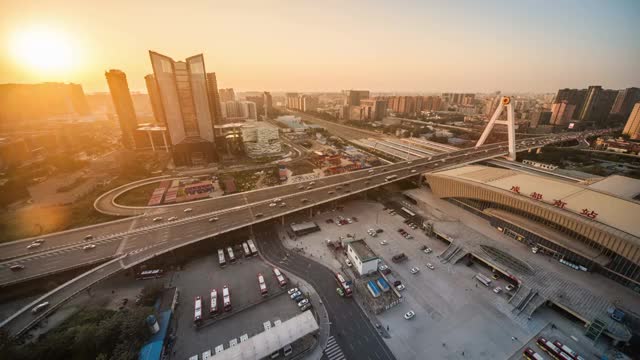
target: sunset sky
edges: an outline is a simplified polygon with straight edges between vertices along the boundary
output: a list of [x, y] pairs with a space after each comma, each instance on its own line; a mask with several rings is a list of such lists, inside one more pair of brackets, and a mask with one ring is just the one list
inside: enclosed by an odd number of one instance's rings
[[104, 70], [114, 68], [126, 71], [131, 89], [145, 91], [143, 75], [151, 73], [148, 50], [154, 50], [178, 60], [199, 53], [204, 53], [207, 71], [217, 72], [219, 87], [234, 87], [237, 91], [258, 90], [338, 91], [349, 88], [404, 92], [475, 91], [551, 92], [563, 87], [583, 87], [598, 83], [609, 89], [640, 85], [640, 0], [508, 1], [450, 1], [363, 1], [338, 0], [320, 1], [212, 1], [114, 0], [106, 1], [66, 0], [18, 1], [0, 0], [0, 83], [15, 82], [69, 81], [81, 83], [87, 91], [107, 91]]

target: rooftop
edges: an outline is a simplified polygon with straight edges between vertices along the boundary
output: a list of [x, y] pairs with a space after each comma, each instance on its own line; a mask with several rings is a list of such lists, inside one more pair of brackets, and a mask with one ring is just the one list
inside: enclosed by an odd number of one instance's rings
[[361, 239], [359, 240], [355, 240], [348, 243], [349, 246], [351, 246], [358, 257], [362, 262], [365, 262], [377, 258], [377, 256], [365, 242], [365, 241]]
[[[436, 173], [436, 175], [457, 178], [482, 184], [502, 190], [513, 192], [515, 196], [523, 196], [529, 198], [535, 193], [542, 197], [539, 201], [553, 206], [555, 200], [560, 200], [565, 203], [563, 210], [580, 215], [586, 210], [596, 212], [596, 218], [592, 220], [622, 231], [640, 239], [640, 224], [637, 220], [637, 215], [640, 211], [640, 202], [633, 201], [619, 196], [619, 194], [633, 193], [640, 182], [636, 183], [632, 178], [630, 182], [623, 179], [613, 179], [607, 178], [595, 184], [603, 183], [599, 186], [587, 186], [511, 170], [487, 167], [478, 165], [470, 165]], [[604, 192], [605, 189], [615, 189], [618, 183], [628, 184], [623, 187], [618, 185], [624, 191], [610, 192]], [[639, 187], [636, 192], [640, 192]]]

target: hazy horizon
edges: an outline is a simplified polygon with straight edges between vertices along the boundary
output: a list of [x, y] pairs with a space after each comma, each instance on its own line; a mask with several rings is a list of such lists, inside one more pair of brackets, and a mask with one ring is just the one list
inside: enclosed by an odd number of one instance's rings
[[[3, 51], [0, 55], [0, 83], [30, 83], [52, 81], [81, 83], [87, 93], [108, 91], [104, 71], [118, 68], [126, 73], [131, 91], [146, 92], [143, 76], [152, 73], [147, 50], [153, 50], [179, 60], [203, 52], [207, 72], [216, 72], [219, 88], [233, 87], [237, 92], [266, 90], [274, 92], [335, 92], [345, 89], [367, 89], [373, 92], [400, 93], [489, 92], [500, 90], [506, 93], [549, 93], [561, 88], [583, 88], [594, 85], [617, 89], [640, 85], [640, 42], [637, 37], [640, 32], [640, 1], [530, 1], [519, 3], [504, 1], [442, 3], [430, 1], [311, 2], [289, 1], [273, 4], [256, 1], [222, 2], [194, 1], [187, 4], [175, 3], [165, 4], [144, 0], [132, 3], [118, 0], [99, 6], [83, 1], [70, 0], [62, 7], [59, 1], [45, 0], [39, 3], [8, 3], [4, 5], [0, 30]], [[17, 55], [24, 32], [55, 34], [55, 41], [49, 41], [52, 53], [61, 52], [58, 67], [38, 66], [43, 59], [35, 59], [31, 65]]]

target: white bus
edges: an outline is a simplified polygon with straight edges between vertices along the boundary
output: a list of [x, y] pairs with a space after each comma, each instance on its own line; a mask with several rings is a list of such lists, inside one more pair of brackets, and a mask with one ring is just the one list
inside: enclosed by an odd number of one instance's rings
[[216, 289], [212, 289], [210, 295], [210, 302], [211, 300], [210, 309], [210, 315], [213, 315], [217, 313], [217, 299], [218, 299], [217, 295], [217, 291]]
[[249, 247], [246, 242], [243, 242], [242, 245], [245, 257], [250, 257], [252, 254], [249, 248]]
[[491, 279], [484, 275], [480, 273], [479, 273], [474, 277], [484, 285], [488, 287], [491, 285], [492, 281]]
[[225, 258], [224, 251], [223, 249], [218, 249], [218, 251], [219, 263], [221, 267], [225, 267], [226, 266], [226, 262]]
[[233, 264], [234, 262], [235, 264], [236, 259], [234, 255], [232, 247], [228, 246], [230, 247], [227, 247], [227, 253], [229, 257], [229, 262]]
[[261, 294], [264, 297], [268, 295], [268, 291], [267, 288], [263, 275], [260, 273], [257, 274], [259, 286]]
[[226, 284], [223, 288], [223, 305], [224, 311], [230, 311], [232, 307], [231, 303], [230, 294], [230, 290], [228, 286]]
[[395, 175], [389, 175], [391, 176], [387, 176], [385, 179], [385, 181], [391, 181], [397, 178], [399, 176]]
[[202, 318], [202, 301], [200, 296], [196, 296], [195, 300], [194, 313], [194, 321], [197, 325], [201, 322]]
[[411, 217], [414, 217], [416, 214], [409, 210], [404, 207], [402, 207], [401, 210], [405, 213]]
[[247, 239], [247, 245], [248, 245], [250, 250], [252, 254], [252, 256], [254, 256], [258, 254], [258, 251], [255, 245], [254, 244], [253, 240], [249, 239], [248, 241]]
[[273, 270], [274, 274], [276, 277], [281, 288], [287, 285], [287, 283], [286, 279], [282, 273], [279, 269], [274, 267]]
[[146, 270], [139, 272], [136, 276], [137, 279], [140, 280], [154, 279], [159, 278], [163, 276], [163, 270], [161, 269], [155, 269], [153, 270]]

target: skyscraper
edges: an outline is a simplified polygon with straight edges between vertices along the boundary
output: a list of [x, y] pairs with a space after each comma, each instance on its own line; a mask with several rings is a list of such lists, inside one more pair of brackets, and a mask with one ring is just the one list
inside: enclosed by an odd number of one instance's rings
[[221, 105], [219, 93], [218, 91], [216, 73], [212, 72], [206, 74], [207, 82], [207, 89], [209, 97], [210, 108], [214, 126], [223, 124], [223, 118], [221, 110]]
[[137, 128], [137, 120], [125, 73], [119, 70], [112, 69], [104, 73], [110, 90], [112, 99], [118, 118], [122, 134], [122, 143], [125, 148], [131, 150], [136, 148], [135, 143], [134, 134]]
[[566, 100], [562, 100], [561, 102], [552, 104], [552, 108], [551, 115], [550, 124], [560, 126], [568, 124], [573, 117], [576, 106], [570, 103]]
[[235, 101], [235, 93], [233, 89], [234, 88], [228, 88], [224, 89], [219, 89], [219, 92], [220, 102]]
[[272, 114], [273, 110], [272, 109], [273, 104], [272, 99], [270, 92], [265, 91], [263, 94], [264, 112], [264, 116], [268, 117]]
[[207, 86], [206, 71], [202, 54], [190, 57], [183, 61], [175, 61], [171, 58], [149, 50], [149, 52], [154, 74], [166, 120], [167, 127], [173, 148], [173, 156], [176, 166], [203, 164], [214, 161], [215, 157], [214, 134], [214, 124], [211, 112]]
[[618, 91], [617, 97], [611, 110], [611, 114], [617, 114], [621, 115], [625, 118], [629, 116], [634, 106], [640, 99], [640, 88], [632, 87]]
[[585, 121], [597, 123], [600, 123], [606, 120], [612, 108], [618, 94], [618, 92], [614, 90], [608, 90], [604, 89], [600, 86], [589, 86], [584, 102], [581, 108], [576, 107], [578, 110], [577, 118], [581, 121]]
[[628, 119], [623, 131], [623, 134], [629, 135], [630, 139], [635, 140], [640, 140], [640, 102], [636, 102], [634, 106]]
[[158, 124], [166, 125], [166, 120], [163, 108], [162, 103], [155, 78], [153, 74], [149, 74], [145, 76], [145, 80], [146, 86], [155, 120]]
[[368, 90], [344, 90], [343, 92], [345, 96], [344, 103], [344, 105], [351, 106], [356, 106], [360, 105], [360, 100], [363, 99], [369, 98], [370, 94]]

